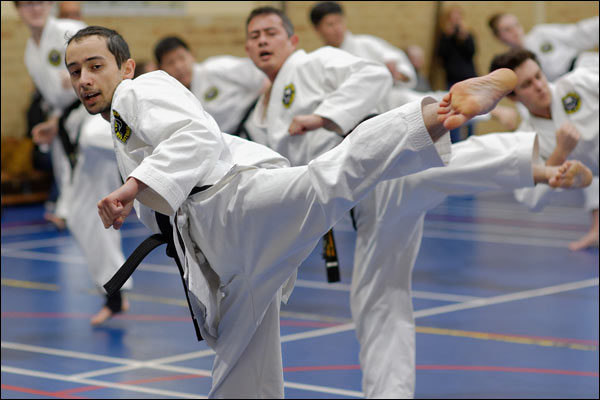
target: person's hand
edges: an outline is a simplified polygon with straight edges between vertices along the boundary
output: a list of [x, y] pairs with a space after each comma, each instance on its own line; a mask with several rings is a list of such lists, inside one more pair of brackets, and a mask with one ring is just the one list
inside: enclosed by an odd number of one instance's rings
[[98, 202], [98, 212], [105, 228], [107, 229], [112, 226], [116, 230], [120, 229], [123, 224], [125, 219], [130, 213], [133, 206], [133, 201], [138, 193], [146, 187], [143, 183], [134, 178], [129, 178], [125, 184]]
[[51, 117], [49, 120], [36, 124], [32, 129], [31, 133], [34, 143], [38, 144], [47, 144], [51, 143], [58, 133], [58, 117]]
[[556, 132], [556, 139], [557, 147], [565, 157], [569, 155], [577, 145], [580, 138], [580, 134], [576, 127], [570, 122], [566, 120], [559, 128]]
[[341, 128], [337, 124], [332, 121], [328, 119], [315, 114], [311, 114], [309, 115], [299, 115], [293, 118], [292, 122], [288, 130], [291, 135], [300, 135], [310, 131], [322, 128], [333, 131], [341, 135], [342, 133]]
[[393, 61], [389, 61], [385, 63], [385, 64], [392, 76], [394, 82], [399, 81], [404, 82], [408, 82], [410, 78], [399, 71], [397, 70], [396, 63]]
[[308, 115], [299, 115], [294, 117], [290, 125], [289, 130], [290, 135], [300, 135], [313, 130], [318, 129], [324, 126], [324, 118], [320, 116], [313, 114]]

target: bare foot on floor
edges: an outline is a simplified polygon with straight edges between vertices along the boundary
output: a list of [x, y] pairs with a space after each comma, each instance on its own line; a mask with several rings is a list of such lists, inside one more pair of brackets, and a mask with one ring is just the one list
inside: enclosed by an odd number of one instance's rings
[[438, 121], [444, 125], [445, 129], [450, 130], [456, 129], [472, 118], [477, 115], [485, 114], [495, 108], [497, 104], [502, 98], [513, 90], [517, 82], [517, 78], [514, 72], [509, 69], [503, 68], [494, 71], [487, 75], [480, 77], [472, 78], [455, 84], [451, 87], [450, 91], [442, 100], [439, 105], [438, 114]]
[[64, 230], [66, 227], [66, 221], [62, 218], [61, 218], [54, 214], [50, 213], [45, 213], [44, 215], [44, 219], [50, 222], [60, 231]]
[[573, 251], [576, 251], [591, 247], [599, 247], [599, 232], [596, 230], [591, 230], [586, 234], [582, 237], [576, 241], [569, 243], [568, 248]]
[[553, 187], [558, 188], [582, 188], [590, 185], [593, 177], [592, 172], [584, 165], [580, 161], [574, 160], [568, 160], [559, 167], [557, 174], [549, 179], [548, 184]]
[[[105, 322], [109, 319], [115, 314], [107, 306], [103, 306], [100, 311], [93, 316], [90, 320], [90, 324], [93, 326], [99, 325]], [[129, 304], [127, 300], [123, 296], [121, 310], [118, 312], [125, 312], [129, 310]]]

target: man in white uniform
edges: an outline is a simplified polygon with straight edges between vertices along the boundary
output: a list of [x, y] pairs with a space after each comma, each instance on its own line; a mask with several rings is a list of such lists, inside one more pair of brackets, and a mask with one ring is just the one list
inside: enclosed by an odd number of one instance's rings
[[[84, 255], [94, 282], [100, 287], [109, 279], [124, 261], [121, 245], [121, 236], [119, 232], [107, 232], [93, 217], [97, 202], [106, 191], [116, 189], [120, 184], [120, 178], [114, 164], [114, 156], [106, 155], [106, 143], [99, 147], [97, 143], [105, 143], [110, 133], [110, 127], [107, 123], [90, 116], [81, 105], [70, 84], [69, 76], [64, 64], [64, 54], [66, 46], [66, 38], [86, 26], [83, 22], [55, 18], [49, 15], [52, 6], [51, 2], [16, 2], [16, 8], [21, 18], [28, 26], [31, 32], [25, 52], [25, 63], [32, 80], [43, 96], [53, 107], [51, 119], [32, 128], [32, 138], [39, 144], [51, 144], [53, 169], [60, 191], [57, 213], [66, 219], [66, 224]], [[103, 322], [115, 313], [126, 309], [128, 306], [119, 293], [111, 297], [106, 296], [106, 303], [99, 312], [92, 317], [91, 323], [95, 325]], [[63, 130], [63, 140], [67, 135], [70, 144], [68, 157], [58, 130]], [[127, 282], [125, 289], [131, 288], [131, 282]], [[99, 121], [102, 127], [96, 127]]]
[[156, 62], [159, 68], [176, 78], [200, 100], [204, 108], [217, 122], [222, 131], [233, 134], [238, 133], [240, 125], [254, 103], [267, 84], [267, 80], [263, 73], [258, 69], [250, 59], [226, 55], [210, 57], [200, 63], [196, 63], [187, 43], [177, 37], [171, 36], [162, 39], [157, 43], [154, 50]]
[[499, 13], [489, 18], [488, 23], [496, 38], [511, 48], [524, 48], [534, 53], [542, 70], [549, 81], [554, 81], [572, 69], [573, 63], [580, 53], [597, 48], [599, 41], [599, 16], [584, 19], [574, 24], [541, 24], [534, 26], [526, 35], [516, 15], [505, 13]]
[[[452, 160], [449, 166], [429, 175], [414, 174], [403, 179], [383, 182], [355, 207], [357, 238], [351, 296], [352, 310], [361, 347], [361, 361], [364, 379], [363, 389], [367, 397], [412, 397], [414, 390], [414, 324], [410, 294], [410, 276], [420, 244], [423, 218], [426, 211], [438, 204], [449, 194], [475, 193], [486, 190], [511, 189], [547, 181], [546, 168], [535, 165], [535, 134], [529, 132], [527, 139], [501, 135], [473, 139], [452, 148]], [[311, 119], [327, 116], [331, 126], [352, 125], [354, 118], [361, 118], [360, 109], [346, 114], [348, 101], [339, 99], [362, 99], [373, 101], [382, 90], [373, 84], [360, 88], [360, 96], [353, 95], [352, 86], [342, 83], [334, 85], [337, 76], [344, 76], [344, 66], [355, 64], [354, 76], [363, 73], [354, 57], [340, 53], [334, 57], [333, 49], [326, 48], [307, 54], [294, 48], [298, 41], [290, 21], [277, 9], [254, 10], [249, 19], [246, 47], [248, 54], [273, 82], [271, 91], [261, 98], [250, 120], [255, 131], [263, 130], [263, 142], [289, 158], [293, 165], [304, 165], [320, 154], [311, 151], [315, 146], [311, 142], [323, 139], [324, 128], [313, 130], [318, 124], [311, 125]], [[439, 147], [444, 151], [450, 151], [447, 141]], [[332, 64], [331, 59], [339, 60], [340, 65]], [[369, 107], [363, 104], [363, 117]], [[317, 148], [322, 152], [328, 150], [325, 146]]]
[[[343, 9], [338, 3], [331, 1], [317, 3], [311, 10], [310, 17], [313, 27], [326, 45], [342, 49], [358, 57], [379, 62], [385, 65], [392, 75], [394, 84], [392, 88], [384, 98], [378, 111], [384, 112], [417, 99], [418, 95], [410, 96], [415, 91], [407, 90], [416, 88], [417, 82], [417, 74], [411, 62], [403, 50], [393, 46], [381, 38], [366, 34], [354, 35], [347, 29]], [[444, 96], [433, 96], [438, 99]]]
[[[488, 111], [513, 87], [514, 73], [503, 70], [456, 87], [441, 104], [427, 99], [371, 119], [358, 126], [338, 147], [301, 167], [276, 169], [286, 160], [265, 147], [220, 132], [216, 122], [205, 112], [196, 97], [175, 79], [160, 71], [147, 73], [132, 81], [135, 64], [129, 57], [128, 46], [116, 32], [100, 27], [89, 27], [79, 32], [67, 45], [66, 60], [73, 87], [89, 112], [112, 120], [114, 148], [125, 185], [98, 202], [98, 210], [105, 227], [119, 229], [137, 200], [137, 210], [143, 222], [156, 231], [163, 213], [174, 228], [171, 237], [182, 265], [190, 302], [202, 336], [216, 352], [210, 397], [283, 397], [283, 379], [279, 333], [279, 300], [289, 294], [287, 282], [324, 233], [379, 182], [443, 164], [433, 143], [449, 130], [458, 127], [474, 115]], [[569, 177], [569, 168], [561, 168], [550, 180], [558, 186]]]
[[[595, 177], [590, 187], [583, 189], [584, 208], [591, 213], [592, 224], [587, 234], [568, 246], [573, 250], [578, 250], [592, 246], [598, 246], [599, 229], [598, 214], [599, 203], [598, 194], [599, 124], [598, 116], [599, 98], [599, 80], [598, 53], [586, 55], [587, 61], [580, 64], [571, 72], [564, 75], [553, 83], [549, 83], [541, 69], [534, 53], [523, 49], [514, 49], [495, 57], [492, 61], [491, 69], [508, 68], [517, 73], [518, 83], [515, 89], [508, 97], [528, 109], [518, 130], [535, 130], [540, 136], [540, 154], [548, 165], [558, 165], [567, 159], [579, 159], [591, 170]], [[561, 196], [561, 192], [540, 184], [537, 188], [519, 190], [515, 193], [518, 200], [535, 210], [540, 209], [555, 196]]]

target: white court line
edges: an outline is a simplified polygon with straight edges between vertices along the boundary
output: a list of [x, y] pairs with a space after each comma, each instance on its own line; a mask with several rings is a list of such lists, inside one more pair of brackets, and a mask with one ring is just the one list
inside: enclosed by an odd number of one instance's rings
[[[485, 299], [479, 299], [461, 304], [432, 308], [415, 312], [415, 318], [442, 314], [450, 312], [481, 307], [553, 294], [599, 285], [599, 277], [591, 279], [568, 283], [492, 297]], [[119, 367], [123, 370], [127, 369], [146, 368], [165, 370], [201, 375], [207, 372], [202, 370], [159, 364], [158, 360], [180, 361], [189, 359], [190, 353], [142, 362], [120, 358], [100, 356], [89, 354], [20, 344], [7, 342], [2, 342], [2, 347], [43, 353], [81, 358], [94, 359], [98, 361], [104, 361], [127, 364], [127, 367]], [[354, 324], [350, 323], [334, 327], [319, 329], [301, 333], [283, 336], [280, 338], [283, 343], [317, 337], [349, 331], [354, 329]], [[286, 382], [287, 387], [317, 391], [317, 388], [329, 390], [343, 390]], [[90, 376], [107, 372], [114, 373], [115, 368], [92, 371], [78, 375]], [[193, 353], [197, 357], [202, 357], [210, 355], [211, 349]], [[71, 381], [80, 382], [76, 377], [63, 377]], [[102, 382], [90, 384], [102, 386]], [[82, 378], [81, 383], [86, 383]], [[3, 371], [8, 367], [3, 367]]]
[[[542, 288], [485, 298], [473, 300], [463, 303], [425, 309], [414, 312], [414, 318], [443, 314], [456, 311], [481, 307], [489, 305], [497, 304], [532, 298], [594, 286], [598, 286], [599, 282], [599, 277], [586, 280], [568, 283]], [[281, 341], [288, 342], [338, 333], [352, 330], [356, 327], [353, 323], [338, 326], [338, 327], [318, 329], [292, 335], [282, 336]]]
[[535, 246], [544, 247], [562, 247], [560, 248], [567, 247], [571, 240], [548, 239], [519, 236], [518, 237], [501, 235], [484, 233], [474, 233], [450, 231], [445, 231], [430, 229], [425, 229], [423, 236], [425, 238], [437, 238], [491, 243], [510, 244]]
[[73, 382], [94, 386], [99, 386], [109, 388], [125, 390], [150, 394], [181, 398], [197, 399], [200, 398], [206, 399], [208, 397], [203, 395], [172, 391], [156, 389], [140, 386], [107, 382], [103, 381], [81, 378], [77, 378], [55, 373], [50, 373], [6, 366], [2, 365], [0, 370], [4, 373], [11, 373], [15, 374], [62, 381]]
[[580, 289], [599, 285], [599, 277], [589, 279], [577, 282], [567, 283], [538, 289], [534, 289], [520, 292], [496, 296], [485, 299], [478, 299], [459, 304], [455, 304], [432, 308], [415, 312], [415, 318], [441, 314], [462, 310], [521, 300], [554, 294], [562, 292]]

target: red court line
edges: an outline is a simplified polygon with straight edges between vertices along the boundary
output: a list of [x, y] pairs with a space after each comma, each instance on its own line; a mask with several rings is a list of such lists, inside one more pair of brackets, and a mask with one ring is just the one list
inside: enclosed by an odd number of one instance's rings
[[[188, 374], [180, 375], [160, 377], [151, 378], [119, 382], [117, 383], [124, 384], [129, 384], [131, 385], [136, 384], [166, 381], [185, 380], [183, 379], [201, 378], [208, 377], [208, 375]], [[91, 391], [101, 389], [115, 389], [102, 386], [85, 386], [83, 387], [75, 388], [62, 391], [58, 392], [54, 392], [54, 395], [61, 396], [72, 393], [78, 393], [86, 391]]]
[[338, 326], [342, 324], [338, 323], [317, 322], [303, 321], [296, 321], [284, 320], [280, 320], [280, 325], [283, 326], [289, 326], [312, 327], [318, 327], [316, 328], [327, 327]]
[[452, 365], [419, 365], [415, 368], [418, 370], [449, 370], [472, 371], [483, 371], [506, 372], [528, 373], [549, 374], [561, 375], [584, 376], [597, 377], [599, 376], [598, 372], [564, 370], [548, 369], [528, 368], [512, 367], [490, 366], [474, 366]]
[[[80, 313], [65, 313], [43, 312], [2, 312], [2, 318], [33, 318], [31, 319], [40, 318], [72, 319], [83, 318], [88, 319], [92, 317], [92, 314]], [[159, 315], [123, 314], [121, 315], [117, 315], [112, 318], [117, 319], [143, 321], [163, 321], [168, 322], [191, 321], [191, 317], [183, 317]]]
[[58, 392], [57, 393], [51, 392], [42, 391], [29, 388], [19, 387], [10, 385], [6, 385], [2, 384], [1, 387], [2, 389], [25, 393], [36, 395], [68, 399], [86, 399], [86, 397], [80, 397], [63, 395]]
[[[71, 318], [76, 319], [80, 318], [87, 319], [92, 318], [92, 314], [80, 313], [39, 312], [2, 312], [2, 318], [34, 318], [65, 319]], [[147, 321], [176, 322], [191, 321], [191, 317], [183, 317], [160, 315], [125, 314], [119, 314], [111, 318], [124, 320]], [[290, 326], [313, 327], [317, 328], [337, 326], [341, 324], [337, 323], [313, 322], [307, 321], [295, 321], [281, 320], [281, 326]]]

